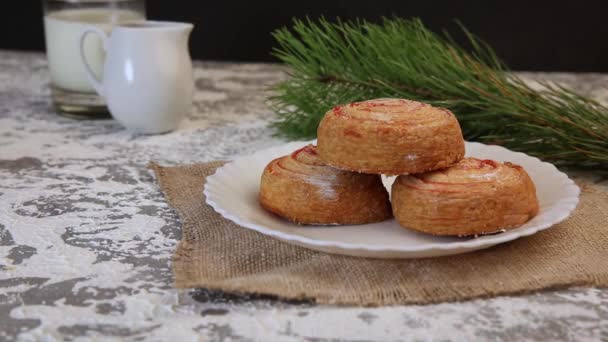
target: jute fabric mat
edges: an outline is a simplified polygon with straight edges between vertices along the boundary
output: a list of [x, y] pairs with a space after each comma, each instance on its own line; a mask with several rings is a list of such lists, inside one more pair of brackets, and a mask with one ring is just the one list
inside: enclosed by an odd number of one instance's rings
[[174, 255], [173, 266], [176, 288], [205, 288], [241, 293], [271, 295], [286, 299], [306, 299], [320, 303], [362, 305], [392, 305], [412, 303], [429, 303], [523, 293], [543, 289], [576, 286], [608, 287], [608, 193], [591, 184], [582, 184], [581, 202], [572, 216], [564, 222], [543, 232], [484, 250], [455, 256], [421, 259], [398, 260], [368, 259], [327, 254], [287, 244], [237, 225], [225, 219], [205, 203], [202, 192], [206, 177], [214, 172], [223, 162], [214, 162], [187, 166], [165, 167], [152, 163], [158, 181], [170, 205], [180, 214], [183, 236]]

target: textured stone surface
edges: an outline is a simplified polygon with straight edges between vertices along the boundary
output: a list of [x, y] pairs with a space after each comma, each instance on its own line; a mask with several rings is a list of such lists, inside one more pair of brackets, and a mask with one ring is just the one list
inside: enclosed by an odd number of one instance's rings
[[[10, 52], [0, 52], [0, 340], [74, 340], [97, 337], [132, 340], [251, 340], [370, 341], [408, 339], [466, 339], [519, 340], [525, 338], [543, 340], [591, 340], [608, 339], [608, 290], [578, 288], [513, 297], [506, 297], [436, 305], [372, 308], [345, 308], [317, 306], [306, 302], [288, 303], [265, 297], [231, 295], [207, 290], [178, 291], [172, 288], [170, 257], [180, 236], [178, 217], [165, 202], [146, 166], [151, 159], [169, 165], [229, 158], [282, 143], [265, 124], [273, 115], [263, 104], [265, 87], [285, 77], [278, 66], [262, 64], [195, 63], [197, 91], [193, 111], [176, 132], [153, 136], [135, 135], [113, 121], [75, 121], [57, 116], [50, 107], [46, 63], [42, 55]], [[538, 77], [563, 83], [604, 102], [608, 102], [608, 76], [593, 74], [525, 74], [526, 79]]]

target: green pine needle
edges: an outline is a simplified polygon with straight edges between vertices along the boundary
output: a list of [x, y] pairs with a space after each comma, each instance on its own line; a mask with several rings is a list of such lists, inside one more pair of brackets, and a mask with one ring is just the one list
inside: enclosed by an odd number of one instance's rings
[[292, 29], [283, 28], [272, 33], [279, 45], [272, 53], [290, 67], [290, 79], [275, 85], [268, 104], [278, 113], [278, 120], [273, 123], [279, 134], [292, 139], [312, 138], [324, 113], [336, 105], [380, 97], [394, 97], [412, 99], [448, 108], [457, 115], [466, 139], [501, 145], [536, 156], [559, 165], [608, 171], [608, 108], [555, 84], [543, 83], [544, 90], [534, 90], [509, 71], [490, 47], [461, 26], [472, 47], [470, 52], [457, 45], [447, 34], [439, 35], [428, 30], [419, 19], [407, 20], [395, 18], [376, 24], [363, 21], [331, 23], [324, 19], [316, 22], [309, 20], [295, 20]]

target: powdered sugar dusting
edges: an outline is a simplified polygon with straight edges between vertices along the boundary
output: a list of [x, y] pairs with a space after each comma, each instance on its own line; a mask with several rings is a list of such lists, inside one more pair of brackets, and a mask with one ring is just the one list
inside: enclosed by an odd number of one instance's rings
[[395, 116], [388, 113], [382, 112], [370, 112], [369, 115], [370, 118], [376, 120], [380, 121], [389, 122], [393, 120]]
[[335, 182], [337, 178], [336, 175], [321, 175], [319, 176], [310, 176], [305, 178], [305, 181], [310, 184], [315, 186], [318, 194], [322, 197], [327, 200], [337, 200], [337, 193], [335, 190]]
[[489, 173], [473, 174], [473, 173], [468, 175], [468, 178], [475, 179], [488, 179], [486, 180], [495, 179], [496, 177], [496, 172], [491, 172]]

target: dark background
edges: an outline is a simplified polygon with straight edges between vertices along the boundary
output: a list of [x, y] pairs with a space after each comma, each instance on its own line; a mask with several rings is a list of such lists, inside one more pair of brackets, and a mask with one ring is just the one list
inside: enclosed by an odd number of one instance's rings
[[[462, 42], [462, 38], [453, 20], [458, 19], [490, 44], [513, 70], [587, 71], [608, 72], [608, 1], [510, 1], [388, 1], [384, 0], [368, 1], [317, 1], [295, 0], [243, 1], [149, 0], [147, 6], [149, 19], [193, 22], [196, 26], [190, 41], [193, 58], [199, 59], [243, 61], [273, 61], [270, 51], [274, 43], [269, 32], [279, 27], [289, 25], [292, 17], [318, 17], [323, 14], [326, 18], [363, 18], [374, 21], [383, 16], [420, 17], [428, 27], [436, 31], [446, 29]], [[36, 0], [8, 1], [0, 11], [0, 49], [44, 50], [41, 2]]]

